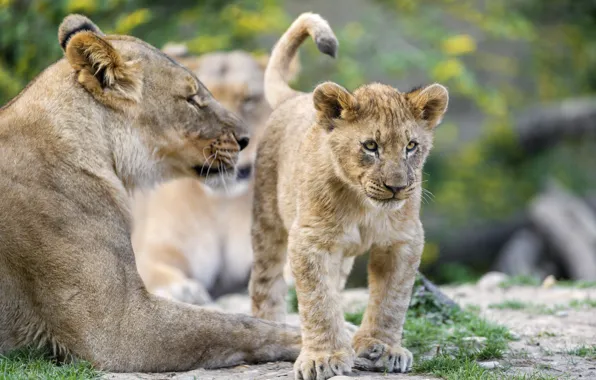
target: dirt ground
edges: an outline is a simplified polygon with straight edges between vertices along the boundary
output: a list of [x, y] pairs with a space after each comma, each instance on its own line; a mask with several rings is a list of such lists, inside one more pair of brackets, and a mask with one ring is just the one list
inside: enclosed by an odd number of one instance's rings
[[[596, 379], [596, 360], [575, 355], [569, 352], [579, 347], [596, 345], [596, 307], [586, 307], [570, 306], [571, 301], [596, 300], [596, 289], [575, 289], [555, 287], [550, 288], [521, 286], [517, 286], [505, 289], [499, 287], [495, 281], [489, 277], [477, 284], [442, 288], [447, 294], [463, 306], [474, 305], [480, 308], [481, 315], [490, 320], [506, 326], [513, 332], [517, 339], [510, 344], [510, 350], [505, 358], [499, 360], [499, 366], [509, 374], [529, 374], [537, 371], [562, 379]], [[245, 380], [284, 379], [292, 379], [292, 363], [269, 363], [261, 365], [243, 366], [219, 370], [197, 370], [181, 373], [153, 374], [105, 374], [103, 379], [120, 380], [145, 379], [149, 380], [164, 379], [207, 379], [212, 380], [235, 379]], [[233, 295], [220, 300], [218, 305], [225, 310], [248, 313], [249, 309], [248, 297], [241, 295]], [[416, 380], [431, 379], [431, 376], [372, 373], [356, 371], [351, 377], [380, 380], [407, 379]], [[344, 293], [344, 305], [349, 309], [358, 309], [366, 304], [367, 294], [365, 290], [349, 290]], [[493, 308], [495, 304], [501, 304], [505, 301], [517, 301], [535, 306], [517, 310]], [[289, 315], [287, 323], [296, 323], [297, 315]], [[332, 379], [345, 379], [350, 377], [339, 376]]]
[[[548, 289], [540, 287], [519, 286], [503, 289], [492, 284], [483, 285], [482, 281], [475, 285], [442, 288], [445, 293], [462, 305], [476, 305], [480, 307], [482, 315], [488, 319], [508, 327], [520, 339], [510, 343], [510, 351], [504, 359], [500, 360], [500, 365], [510, 368], [507, 373], [530, 373], [537, 370], [560, 379], [596, 379], [596, 361], [568, 353], [581, 346], [596, 346], [596, 307], [573, 307], [569, 304], [574, 300], [579, 301], [596, 300], [596, 289], [575, 289], [555, 287]], [[545, 306], [557, 310], [551, 313], [529, 309], [516, 310], [491, 308], [488, 306], [512, 300], [520, 301], [529, 305]]]

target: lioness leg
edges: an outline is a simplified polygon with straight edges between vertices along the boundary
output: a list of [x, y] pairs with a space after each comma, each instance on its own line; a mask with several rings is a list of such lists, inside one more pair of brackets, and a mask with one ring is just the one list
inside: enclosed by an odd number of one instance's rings
[[360, 328], [353, 339], [353, 347], [359, 357], [370, 360], [371, 369], [392, 372], [407, 372], [411, 367], [413, 359], [411, 352], [401, 346], [401, 340], [404, 322], [409, 303], [417, 269], [419, 264], [422, 251], [422, 244], [408, 243], [402, 243], [393, 246], [383, 247], [373, 246], [370, 252], [369, 265], [369, 281], [370, 299]]
[[[187, 370], [199, 367], [210, 368], [230, 366], [246, 362], [257, 362], [295, 359], [300, 351], [300, 329], [253, 318], [245, 315], [223, 313], [173, 301], [152, 295], [145, 290], [139, 277], [128, 270], [134, 269], [133, 263], [131, 269], [121, 267], [118, 284], [111, 283], [111, 292], [99, 291], [95, 294], [83, 293], [75, 294], [72, 299], [78, 301], [69, 304], [69, 300], [54, 304], [49, 297], [47, 304], [43, 304], [41, 310], [47, 311], [45, 319], [49, 319], [48, 330], [60, 331], [52, 337], [61, 346], [67, 347], [74, 355], [90, 361], [101, 369], [116, 371], [131, 371], [154, 372]], [[80, 284], [79, 289], [97, 289], [98, 284], [90, 282], [85, 284]]]

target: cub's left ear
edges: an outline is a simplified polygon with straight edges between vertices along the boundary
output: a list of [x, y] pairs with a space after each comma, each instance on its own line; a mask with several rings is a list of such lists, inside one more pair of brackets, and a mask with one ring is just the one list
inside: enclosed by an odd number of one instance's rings
[[438, 125], [442, 120], [443, 116], [447, 109], [448, 105], [449, 97], [447, 89], [443, 86], [437, 83], [414, 90], [410, 92], [406, 95], [411, 104], [413, 112], [416, 118], [426, 122], [427, 128], [432, 129]]
[[142, 92], [142, 69], [139, 61], [124, 61], [120, 54], [106, 38], [96, 25], [84, 16], [74, 14], [66, 17], [59, 28], [58, 37], [67, 59], [77, 74], [76, 78], [80, 84], [100, 102], [114, 108], [124, 108], [132, 102], [136, 103], [140, 101]]

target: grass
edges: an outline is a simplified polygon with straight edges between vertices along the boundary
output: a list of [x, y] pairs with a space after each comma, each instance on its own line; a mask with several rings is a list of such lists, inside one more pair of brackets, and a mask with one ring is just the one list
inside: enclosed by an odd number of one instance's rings
[[596, 300], [590, 299], [584, 299], [582, 300], [573, 300], [567, 305], [558, 304], [552, 305], [537, 304], [528, 302], [524, 302], [517, 300], [507, 300], [502, 302], [489, 305], [489, 308], [502, 310], [506, 309], [511, 310], [523, 310], [530, 313], [546, 315], [553, 315], [560, 311], [572, 308], [573, 309], [579, 309], [596, 308]]
[[[414, 291], [404, 327], [404, 346], [411, 350], [417, 359], [413, 372], [430, 374], [448, 379], [469, 380], [473, 379], [498, 378], [492, 376], [501, 371], [482, 368], [476, 361], [496, 359], [502, 358], [508, 347], [508, 341], [512, 339], [508, 330], [504, 327], [489, 322], [479, 317], [476, 311], [469, 309], [462, 310], [438, 303], [434, 296], [426, 291], [417, 284]], [[362, 312], [345, 314], [346, 320], [359, 325], [362, 318]]]
[[52, 359], [47, 352], [33, 349], [24, 349], [10, 353], [6, 356], [0, 355], [0, 379], [60, 379], [67, 380], [94, 379], [99, 377], [100, 373], [93, 369], [90, 363], [81, 361], [65, 364], [61, 364]]
[[500, 287], [505, 289], [509, 288], [513, 286], [538, 286], [542, 284], [540, 278], [533, 276], [519, 275], [521, 276], [513, 276], [502, 282], [499, 286]]
[[568, 354], [585, 358], [592, 360], [596, 360], [596, 345], [591, 345], [593, 346], [584, 346], [578, 347], [569, 351], [568, 350]]
[[[513, 276], [506, 280], [502, 282], [499, 286], [505, 289], [509, 288], [513, 286], [540, 286], [542, 282], [540, 278], [535, 276], [521, 275], [517, 276]], [[558, 280], [554, 286], [560, 287], [573, 288], [577, 289], [596, 288], [596, 281], [574, 280]]]
[[595, 288], [596, 288], [596, 281], [577, 280], [573, 281], [569, 280], [562, 280], [557, 282], [557, 286], [574, 288], [578, 289]]

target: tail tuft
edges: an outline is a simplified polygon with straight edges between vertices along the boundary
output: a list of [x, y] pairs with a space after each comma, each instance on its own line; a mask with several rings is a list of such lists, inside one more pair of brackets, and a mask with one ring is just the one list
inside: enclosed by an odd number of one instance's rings
[[289, 75], [291, 71], [290, 66], [297, 53], [299, 47], [309, 35], [314, 41], [321, 52], [334, 58], [336, 57], [338, 48], [338, 41], [328, 23], [322, 17], [317, 14], [309, 13], [302, 13], [292, 24], [279, 40], [274, 47], [265, 72], [265, 96], [272, 108], [276, 108], [282, 102], [295, 96], [300, 93], [289, 87], [288, 82]]
[[338, 48], [338, 43], [337, 39], [326, 36], [322, 36], [319, 38], [315, 38], [315, 42], [319, 51], [336, 59]]

